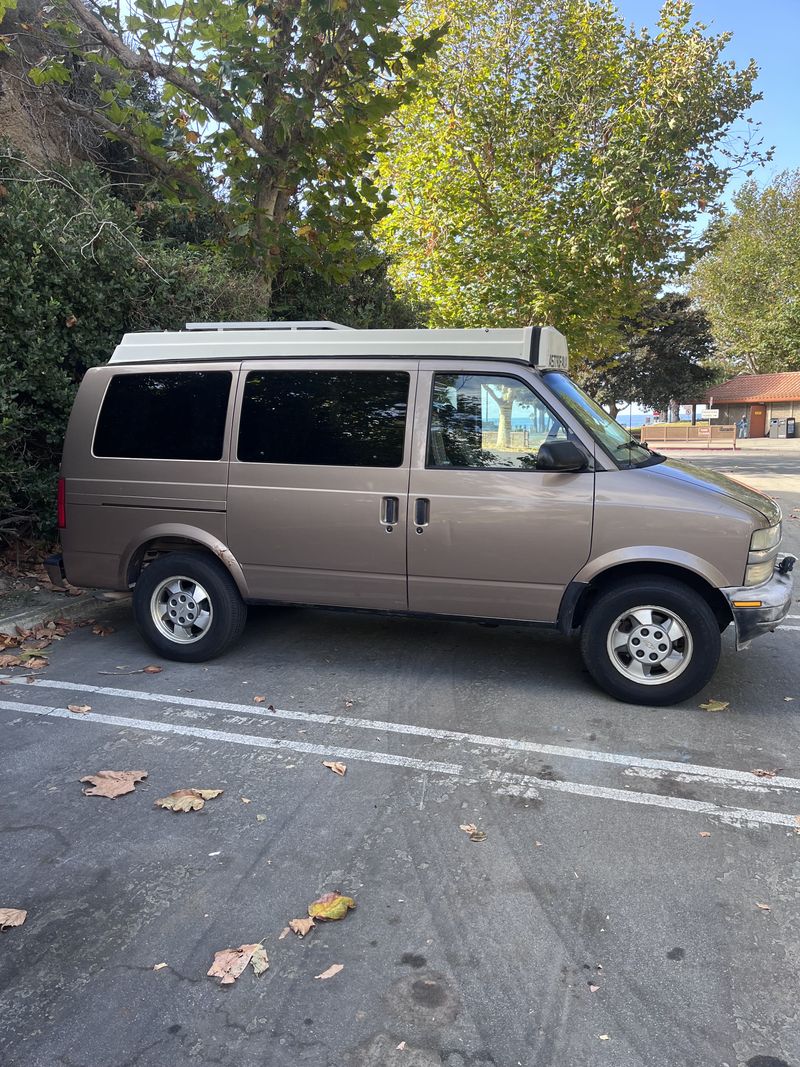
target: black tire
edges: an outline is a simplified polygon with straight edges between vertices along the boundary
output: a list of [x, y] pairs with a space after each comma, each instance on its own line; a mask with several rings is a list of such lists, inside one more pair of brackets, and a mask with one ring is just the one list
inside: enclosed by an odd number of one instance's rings
[[[712, 609], [699, 593], [677, 580], [655, 576], [644, 576], [626, 580], [599, 593], [590, 606], [582, 624], [581, 651], [585, 665], [595, 682], [610, 695], [626, 703], [650, 706], [668, 706], [692, 697], [708, 683], [717, 667], [721, 646], [719, 623]], [[675, 677], [669, 678], [668, 662], [649, 664], [650, 657], [656, 659], [662, 655], [682, 657], [683, 665], [677, 664]], [[657, 683], [638, 682], [626, 674], [626, 670], [647, 672], [666, 679]], [[640, 607], [653, 608], [651, 618], [656, 621], [647, 623], [647, 615], [620, 620], [626, 611]], [[682, 624], [690, 639], [678, 636], [675, 645], [665, 634], [670, 625], [665, 618], [667, 612], [673, 615], [673, 634], [680, 635]], [[615, 639], [628, 641], [615, 652], [608, 647]], [[643, 666], [636, 666], [633, 654], [642, 658]]]
[[[136, 624], [142, 637], [161, 657], [182, 662], [201, 662], [219, 655], [241, 636], [246, 622], [247, 609], [230, 574], [214, 557], [197, 552], [173, 552], [159, 557], [143, 569], [133, 591], [133, 608]], [[164, 590], [156, 603], [164, 605], [165, 613], [155, 611], [163, 620], [161, 626], [157, 623], [152, 605], [156, 594], [172, 578], [175, 591]], [[206, 595], [193, 600], [192, 587]], [[200, 625], [206, 614], [210, 617], [204, 628]], [[187, 606], [187, 615], [176, 615]], [[169, 629], [181, 636], [167, 636]], [[184, 600], [183, 606], [176, 603], [182, 596]], [[174, 620], [169, 619], [169, 612], [176, 616]], [[182, 620], [188, 625], [178, 626]]]

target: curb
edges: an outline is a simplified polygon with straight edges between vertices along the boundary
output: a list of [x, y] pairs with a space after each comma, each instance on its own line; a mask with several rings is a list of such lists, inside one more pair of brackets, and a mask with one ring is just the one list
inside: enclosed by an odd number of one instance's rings
[[102, 593], [86, 592], [77, 597], [64, 597], [63, 603], [51, 602], [24, 609], [9, 615], [0, 615], [0, 632], [14, 634], [16, 626], [22, 629], [32, 629], [47, 621], [62, 618], [83, 620], [97, 616], [123, 601], [129, 600], [129, 595], [125, 594], [108, 600]]

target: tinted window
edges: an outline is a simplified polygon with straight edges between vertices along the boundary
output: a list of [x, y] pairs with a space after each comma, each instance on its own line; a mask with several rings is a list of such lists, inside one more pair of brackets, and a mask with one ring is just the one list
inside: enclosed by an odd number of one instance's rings
[[248, 373], [244, 393], [237, 458], [247, 462], [374, 467], [396, 467], [402, 464], [410, 375], [402, 372], [344, 371], [259, 371]]
[[535, 469], [539, 445], [545, 440], [565, 440], [568, 432], [542, 401], [523, 383], [512, 377], [475, 374], [436, 374], [434, 384], [427, 462], [428, 467], [451, 467], [473, 469], [493, 469], [502, 468]]
[[95, 435], [94, 452], [95, 456], [170, 459], [217, 460], [222, 457], [225, 421], [232, 377], [229, 371], [116, 375], [112, 380], [106, 392]]

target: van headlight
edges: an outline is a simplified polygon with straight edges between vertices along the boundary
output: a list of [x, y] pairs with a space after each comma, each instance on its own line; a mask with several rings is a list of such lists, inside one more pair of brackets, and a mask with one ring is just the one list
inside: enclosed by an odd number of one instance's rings
[[750, 548], [751, 551], [765, 551], [773, 548], [777, 548], [781, 540], [781, 523], [775, 525], [767, 528], [757, 530], [752, 534]]

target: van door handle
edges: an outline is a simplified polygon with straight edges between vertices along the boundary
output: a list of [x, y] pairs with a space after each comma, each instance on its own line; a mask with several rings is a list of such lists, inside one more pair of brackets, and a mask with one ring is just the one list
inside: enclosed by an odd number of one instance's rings
[[390, 496], [382, 498], [381, 519], [381, 523], [386, 526], [393, 526], [397, 524], [399, 516], [399, 498]]
[[418, 529], [418, 532], [421, 532], [421, 528], [427, 526], [429, 521], [430, 505], [430, 501], [425, 498], [418, 498], [415, 503], [415, 525]]

